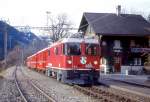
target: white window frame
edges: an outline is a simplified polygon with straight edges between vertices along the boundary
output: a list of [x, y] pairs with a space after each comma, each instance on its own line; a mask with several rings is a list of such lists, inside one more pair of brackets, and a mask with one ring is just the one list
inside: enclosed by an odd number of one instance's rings
[[101, 59], [101, 63], [102, 65], [106, 65], [106, 61], [107, 63], [106, 58], [102, 57]]
[[117, 49], [122, 49], [121, 45], [121, 41], [119, 40], [114, 40], [114, 47], [112, 48]]
[[134, 65], [141, 65], [142, 63], [141, 64], [142, 60], [141, 58], [134, 58]]

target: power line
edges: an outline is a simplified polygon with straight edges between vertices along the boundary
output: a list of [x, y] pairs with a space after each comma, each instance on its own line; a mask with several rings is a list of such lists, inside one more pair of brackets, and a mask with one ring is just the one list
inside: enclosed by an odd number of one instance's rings
[[[17, 29], [33, 29], [44, 30], [48, 30], [57, 29], [57, 27], [52, 27], [38, 26], [12, 26], [15, 27]], [[78, 28], [68, 27], [63, 27], [65, 28], [61, 28], [63, 29], [76, 30], [78, 30]]]

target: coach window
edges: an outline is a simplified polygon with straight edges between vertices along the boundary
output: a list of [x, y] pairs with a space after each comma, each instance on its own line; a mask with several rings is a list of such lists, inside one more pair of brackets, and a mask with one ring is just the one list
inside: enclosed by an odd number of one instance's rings
[[86, 54], [89, 55], [98, 55], [98, 49], [97, 51], [98, 45], [94, 44], [86, 44]]
[[48, 50], [48, 56], [50, 56], [50, 50]]
[[58, 55], [58, 49], [57, 46], [54, 50], [55, 54]]
[[63, 44], [63, 54], [66, 55], [67, 55], [67, 44]]

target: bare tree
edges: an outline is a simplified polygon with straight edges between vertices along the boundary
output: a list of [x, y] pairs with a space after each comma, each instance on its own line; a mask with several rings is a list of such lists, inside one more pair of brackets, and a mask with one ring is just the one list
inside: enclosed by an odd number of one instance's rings
[[148, 14], [147, 19], [148, 22], [150, 22], [150, 14]]
[[51, 19], [52, 33], [52, 39], [54, 42], [66, 36], [67, 36], [68, 33], [71, 28], [72, 24], [70, 20], [69, 20], [67, 15], [65, 14], [59, 14], [56, 18], [52, 17], [51, 17], [50, 21]]

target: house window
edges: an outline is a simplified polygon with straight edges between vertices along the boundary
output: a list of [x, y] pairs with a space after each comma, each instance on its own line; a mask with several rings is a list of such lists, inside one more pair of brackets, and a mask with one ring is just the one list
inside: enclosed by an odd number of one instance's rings
[[132, 40], [130, 42], [130, 47], [134, 47], [135, 46], [135, 42], [136, 41]]
[[141, 58], [138, 58], [137, 63], [139, 65], [141, 65]]
[[148, 43], [149, 41], [149, 48], [150, 46], [150, 37]]
[[134, 65], [137, 65], [137, 58], [134, 58]]
[[106, 46], [107, 45], [106, 41], [103, 41], [102, 44], [102, 46]]
[[101, 64], [107, 65], [106, 64], [106, 58], [102, 57], [101, 60]]
[[115, 40], [114, 42], [114, 46], [113, 49], [121, 49], [121, 44], [120, 40]]
[[119, 65], [120, 61], [120, 58], [118, 57], [114, 57], [114, 63], [118, 63]]
[[134, 58], [134, 65], [141, 65], [141, 58]]

